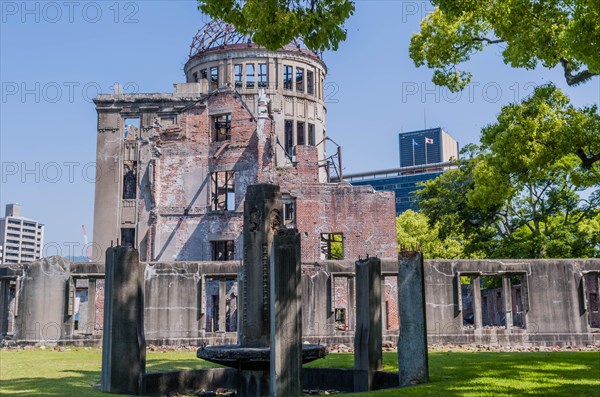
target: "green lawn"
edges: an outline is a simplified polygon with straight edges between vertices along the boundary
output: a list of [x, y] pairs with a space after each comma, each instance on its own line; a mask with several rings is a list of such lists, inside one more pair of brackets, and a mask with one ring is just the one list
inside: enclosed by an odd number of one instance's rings
[[[513, 353], [477, 352], [431, 352], [429, 356], [431, 383], [408, 388], [357, 394], [353, 396], [503, 396], [526, 395], [561, 396], [600, 396], [600, 352]], [[0, 350], [0, 396], [107, 396], [91, 386], [100, 379], [101, 350], [72, 348], [64, 352], [45, 350]], [[148, 352], [148, 372], [207, 367], [212, 364], [196, 359], [193, 352]], [[308, 365], [314, 367], [328, 367], [351, 368], [353, 364], [352, 354], [332, 354], [324, 359]], [[397, 353], [384, 353], [384, 368], [391, 371], [397, 368]]]

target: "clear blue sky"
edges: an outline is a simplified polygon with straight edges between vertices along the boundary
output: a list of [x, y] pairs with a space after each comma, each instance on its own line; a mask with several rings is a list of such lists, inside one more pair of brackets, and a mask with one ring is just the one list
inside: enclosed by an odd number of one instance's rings
[[[82, 239], [81, 224], [85, 224], [90, 236], [93, 229], [94, 168], [96, 137], [96, 113], [91, 99], [99, 91], [108, 94], [117, 82], [139, 92], [172, 92], [172, 83], [184, 81], [182, 69], [187, 57], [192, 37], [207, 20], [197, 9], [194, 0], [166, 1], [53, 1], [0, 1], [0, 78], [2, 89], [0, 121], [2, 176], [0, 198], [3, 216], [5, 203], [21, 202], [23, 215], [46, 224], [46, 242], [62, 246], [61, 254], [68, 255], [68, 245], [76, 242], [75, 255], [81, 255]], [[462, 145], [478, 141], [481, 128], [494, 120], [502, 105], [530, 94], [534, 85], [554, 81], [580, 106], [600, 102], [600, 78], [576, 88], [567, 88], [560, 70], [515, 70], [503, 64], [498, 48], [476, 56], [469, 66], [474, 75], [474, 85], [457, 96], [431, 84], [432, 71], [425, 68], [417, 69], [408, 56], [408, 44], [412, 33], [418, 31], [421, 18], [432, 7], [425, 1], [358, 1], [355, 15], [347, 22], [348, 38], [337, 51], [323, 55], [329, 69], [327, 92], [328, 99], [327, 134], [342, 145], [345, 171], [349, 173], [398, 167], [397, 133], [426, 127], [444, 126]], [[55, 254], [55, 248], [48, 248], [45, 254]]]

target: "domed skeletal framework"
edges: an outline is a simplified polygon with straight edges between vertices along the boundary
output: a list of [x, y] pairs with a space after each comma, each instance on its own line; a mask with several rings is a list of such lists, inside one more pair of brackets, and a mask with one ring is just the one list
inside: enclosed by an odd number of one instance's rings
[[[199, 30], [193, 39], [190, 48], [190, 58], [202, 53], [209, 49], [218, 48], [225, 48], [226, 46], [238, 44], [248, 44], [249, 47], [254, 44], [251, 36], [238, 32], [232, 24], [219, 20], [212, 20]], [[298, 49], [306, 49], [301, 39], [296, 39], [284, 48], [289, 49], [293, 48]]]

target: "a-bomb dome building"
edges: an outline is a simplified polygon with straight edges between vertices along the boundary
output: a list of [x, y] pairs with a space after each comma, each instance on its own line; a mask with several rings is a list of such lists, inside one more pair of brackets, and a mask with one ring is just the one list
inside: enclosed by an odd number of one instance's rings
[[174, 93], [100, 95], [95, 101], [98, 113], [97, 163], [103, 174], [96, 183], [94, 230], [94, 241], [99, 251], [117, 241], [138, 248], [144, 261], [173, 261], [240, 260], [242, 250], [241, 227], [244, 195], [249, 184], [265, 182], [279, 184], [284, 194], [285, 210], [281, 221], [290, 227], [297, 227], [303, 235], [303, 260], [309, 262], [324, 259], [358, 258], [367, 254], [393, 259], [396, 253], [393, 193], [373, 192], [370, 187], [353, 187], [345, 183], [329, 183], [330, 174], [340, 169], [327, 158], [324, 89], [326, 66], [319, 55], [307, 50], [299, 41], [277, 51], [270, 51], [260, 47], [225, 23], [213, 20], [193, 38], [189, 59], [184, 68], [186, 83], [176, 84]]

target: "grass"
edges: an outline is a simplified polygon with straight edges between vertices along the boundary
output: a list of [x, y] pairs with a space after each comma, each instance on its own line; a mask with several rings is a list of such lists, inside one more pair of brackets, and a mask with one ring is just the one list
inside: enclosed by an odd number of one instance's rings
[[[352, 396], [494, 396], [534, 395], [547, 396], [600, 396], [600, 352], [557, 352], [507, 353], [485, 352], [433, 352], [429, 354], [430, 383], [402, 389], [385, 390], [368, 393], [352, 394]], [[32, 350], [0, 350], [0, 396], [108, 396], [92, 386], [100, 380], [101, 350], [95, 349], [72, 348], [68, 351]], [[147, 352], [147, 371], [152, 372], [215, 366], [195, 358], [194, 352]], [[351, 368], [353, 364], [352, 354], [331, 354], [324, 359], [307, 365], [313, 367]], [[384, 353], [384, 370], [397, 371], [397, 353]]]

